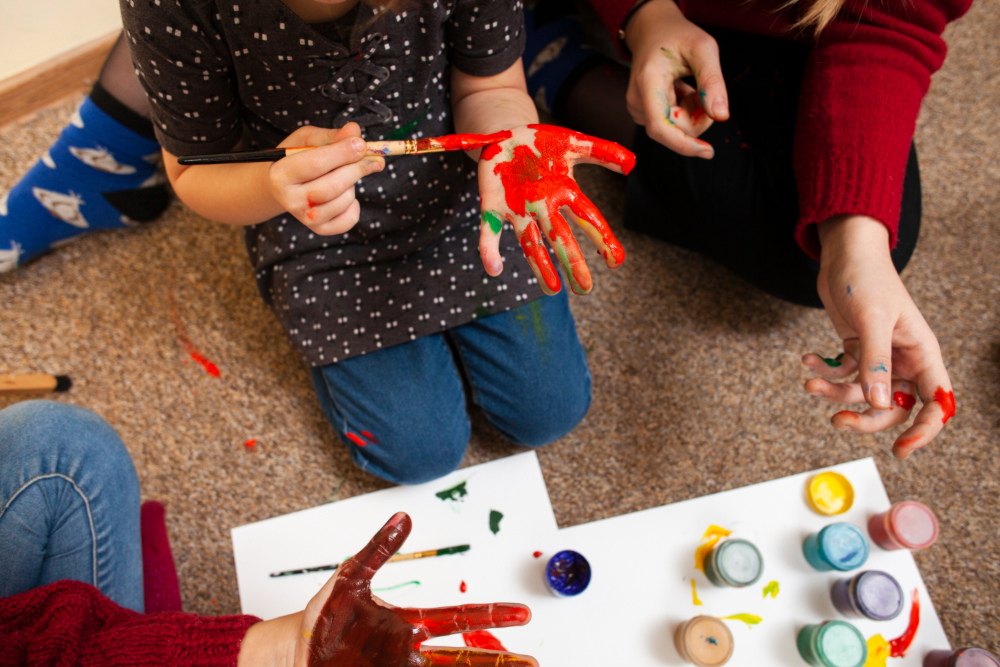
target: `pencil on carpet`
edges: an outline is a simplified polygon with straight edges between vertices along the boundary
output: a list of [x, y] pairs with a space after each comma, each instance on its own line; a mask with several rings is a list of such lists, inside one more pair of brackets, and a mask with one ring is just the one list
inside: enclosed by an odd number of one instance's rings
[[23, 374], [19, 375], [0, 375], [0, 394], [29, 393], [34, 394], [39, 393], [62, 392], [68, 391], [72, 385], [71, 379], [66, 375], [36, 374]]
[[[387, 562], [395, 562], [462, 553], [470, 550], [470, 545], [458, 545], [460, 546], [449, 547], [433, 550], [403, 554], [397, 554], [389, 558]], [[299, 574], [337, 570], [340, 564], [333, 564], [307, 568], [271, 573], [269, 576], [273, 578]]]

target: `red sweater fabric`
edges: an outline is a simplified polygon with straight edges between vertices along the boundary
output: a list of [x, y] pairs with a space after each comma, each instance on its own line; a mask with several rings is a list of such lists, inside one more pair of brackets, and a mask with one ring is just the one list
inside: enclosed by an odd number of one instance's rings
[[22, 665], [28, 667], [90, 667], [116, 667], [134, 665], [161, 665], [174, 667], [235, 666], [242, 640], [248, 628], [261, 619], [251, 616], [200, 617], [192, 614], [172, 613], [141, 614], [119, 607], [90, 585], [74, 581], [61, 581], [17, 595], [0, 599], [0, 665]]
[[[965, 14], [973, 0], [848, 0], [835, 19], [816, 37], [813, 31], [792, 30], [803, 4], [781, 11], [782, 0], [676, 0], [685, 16], [696, 24], [795, 40], [811, 45], [799, 99], [793, 158], [801, 213], [794, 236], [805, 252], [817, 260], [821, 251], [815, 225], [837, 215], [866, 215], [881, 221], [889, 228], [891, 248], [896, 244], [904, 174], [921, 102], [929, 87], [931, 74], [942, 66], [947, 48], [941, 36], [947, 23]], [[622, 22], [636, 0], [590, 0], [617, 41]]]

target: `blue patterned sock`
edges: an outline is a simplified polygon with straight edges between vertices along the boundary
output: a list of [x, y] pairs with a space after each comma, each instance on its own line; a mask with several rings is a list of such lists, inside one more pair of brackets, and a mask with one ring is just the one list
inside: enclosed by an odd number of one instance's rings
[[[581, 21], [572, 15], [557, 15], [546, 21], [539, 15], [543, 8], [525, 11], [525, 21], [527, 36], [523, 60], [529, 93], [538, 107], [547, 113], [559, 115], [560, 91], [581, 65], [606, 59], [601, 53], [585, 44], [585, 35]], [[550, 11], [560, 12], [559, 3], [555, 3], [556, 7]]]
[[0, 197], [0, 273], [10, 270], [65, 242], [90, 231], [125, 227], [157, 218], [169, 203], [170, 195], [158, 168], [160, 155], [159, 144], [123, 124], [104, 111], [88, 95], [56, 142], [14, 188]]

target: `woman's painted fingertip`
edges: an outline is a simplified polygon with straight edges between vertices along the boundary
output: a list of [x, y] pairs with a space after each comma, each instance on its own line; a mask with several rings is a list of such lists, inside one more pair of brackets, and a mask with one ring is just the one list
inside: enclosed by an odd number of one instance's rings
[[366, 151], [366, 143], [362, 138], [356, 137], [351, 139], [351, 145], [352, 149], [356, 152], [362, 152]]

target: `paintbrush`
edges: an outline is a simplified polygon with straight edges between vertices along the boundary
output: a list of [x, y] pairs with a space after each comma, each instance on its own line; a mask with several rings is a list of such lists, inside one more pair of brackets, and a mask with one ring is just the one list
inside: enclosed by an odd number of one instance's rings
[[[470, 545], [460, 545], [458, 546], [448, 547], [434, 550], [403, 554], [397, 554], [389, 558], [387, 562], [395, 562], [462, 553], [470, 550]], [[269, 576], [273, 578], [300, 574], [336, 570], [341, 564], [333, 564], [314, 567], [271, 573]]]
[[58, 376], [47, 374], [24, 374], [22, 375], [0, 375], [0, 394], [26, 393], [33, 394], [68, 391], [72, 385], [70, 377], [63, 375]]
[[[447, 151], [472, 150], [503, 141], [512, 135], [508, 130], [487, 135], [477, 134], [457, 134], [431, 138], [366, 142], [368, 156], [382, 156], [415, 155]], [[178, 164], [187, 166], [213, 164], [220, 164], [276, 161], [293, 154], [317, 148], [317, 146], [302, 146], [268, 149], [255, 151], [187, 156], [178, 158]]]

